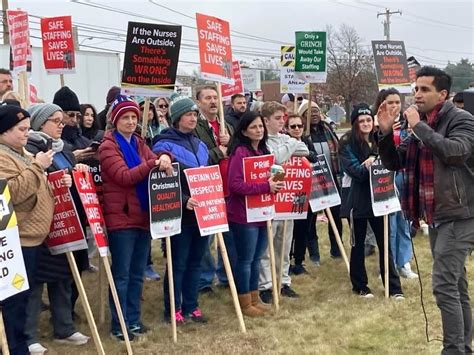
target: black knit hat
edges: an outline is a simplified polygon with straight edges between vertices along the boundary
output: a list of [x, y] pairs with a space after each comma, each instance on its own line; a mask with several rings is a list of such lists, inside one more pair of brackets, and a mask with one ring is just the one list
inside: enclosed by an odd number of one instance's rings
[[18, 106], [14, 105], [8, 105], [4, 103], [0, 103], [0, 134], [5, 132], [23, 120], [30, 117], [30, 114], [25, 110]]
[[63, 111], [80, 111], [80, 105], [79, 100], [76, 94], [70, 89], [66, 85], [56, 92], [54, 96], [53, 103], [61, 107]]
[[368, 105], [364, 103], [359, 103], [361, 104], [356, 105], [353, 110], [351, 114], [351, 125], [354, 125], [354, 123], [360, 115], [371, 115], [369, 116], [373, 117], [372, 111]]

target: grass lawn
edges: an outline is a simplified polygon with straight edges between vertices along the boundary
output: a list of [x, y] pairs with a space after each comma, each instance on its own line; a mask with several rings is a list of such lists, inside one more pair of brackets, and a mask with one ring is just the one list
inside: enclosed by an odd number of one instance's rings
[[[188, 324], [178, 327], [178, 344], [173, 344], [171, 336], [171, 326], [162, 322], [163, 304], [163, 281], [146, 281], [143, 305], [143, 322], [153, 330], [131, 344], [135, 354], [156, 354], [165, 353], [188, 354], [260, 354], [264, 353], [301, 354], [440, 354], [441, 343], [437, 341], [427, 343], [425, 333], [425, 323], [420, 300], [420, 281], [401, 279], [406, 301], [385, 300], [381, 281], [378, 277], [378, 255], [367, 257], [367, 268], [370, 286], [375, 295], [375, 299], [361, 299], [351, 293], [351, 287], [343, 260], [330, 259], [326, 224], [318, 221], [318, 232], [320, 236], [321, 266], [316, 268], [308, 261], [306, 265], [310, 275], [293, 276], [293, 287], [302, 297], [298, 299], [282, 298], [280, 312], [260, 318], [245, 318], [247, 334], [240, 333], [229, 290], [216, 288], [214, 294], [200, 296], [200, 305], [204, 315], [210, 318], [206, 325]], [[431, 292], [431, 257], [427, 238], [419, 234], [414, 240], [424, 292], [424, 301], [429, 323], [429, 338], [441, 338], [441, 326], [440, 315]], [[52, 329], [48, 322], [49, 314], [45, 311], [41, 317], [40, 342], [49, 349], [49, 354], [95, 354], [93, 339], [85, 346], [69, 347], [52, 343]], [[109, 338], [109, 316], [107, 310], [105, 323], [98, 326], [106, 354], [126, 354], [125, 346]], [[94, 315], [98, 320], [98, 274], [85, 272], [83, 278]], [[159, 241], [153, 241], [154, 263], [163, 277], [165, 261], [161, 256]], [[76, 308], [81, 318], [77, 325], [79, 330], [86, 334], [90, 334], [82, 307], [79, 303]], [[467, 263], [470, 276], [474, 273], [473, 261], [471, 256]], [[349, 254], [347, 225], [345, 225], [346, 250]], [[414, 261], [411, 266], [416, 271]], [[473, 287], [470, 296], [474, 296]]]

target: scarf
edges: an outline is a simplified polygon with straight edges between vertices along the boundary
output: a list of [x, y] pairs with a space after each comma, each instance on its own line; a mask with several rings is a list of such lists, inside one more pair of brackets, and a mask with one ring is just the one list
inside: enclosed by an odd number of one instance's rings
[[43, 132], [39, 131], [30, 131], [29, 134], [29, 138], [31, 138], [36, 141], [40, 141], [45, 143], [46, 145], [48, 139], [52, 139], [52, 147], [53, 152], [57, 153], [62, 152], [62, 151], [64, 147], [64, 143], [62, 139], [53, 139], [50, 136]]
[[[339, 150], [339, 142], [337, 137], [333, 132], [330, 127], [322, 122], [317, 125], [313, 125], [310, 127], [312, 135], [319, 134], [323, 134], [329, 148], [331, 161], [330, 161], [332, 172], [334, 176], [339, 177], [341, 173], [338, 150]], [[309, 138], [311, 139], [311, 144], [313, 144], [312, 140], [310, 134]]]
[[[405, 179], [408, 183], [407, 188], [403, 190], [402, 201], [402, 207], [405, 212], [407, 219], [417, 224], [420, 218], [423, 218], [429, 225], [433, 224], [434, 208], [434, 168], [433, 153], [419, 140], [412, 137], [407, 146], [406, 167], [406, 174]], [[432, 129], [436, 128], [438, 114], [444, 103], [440, 103], [427, 115], [422, 115], [421, 119], [425, 121]]]
[[2, 143], [0, 143], [0, 150], [2, 150], [6, 152], [10, 155], [26, 164], [27, 166], [31, 166], [34, 161], [34, 160], [30, 153], [28, 152], [23, 148], [21, 153], [17, 151], [9, 146]]
[[[128, 167], [131, 169], [141, 164], [141, 159], [139, 155], [137, 141], [136, 137], [132, 135], [130, 143], [118, 132], [114, 130], [113, 134], [117, 142], [124, 157], [124, 159]], [[143, 212], [144, 211], [149, 211], [148, 183], [148, 179], [146, 178], [139, 182], [136, 186], [136, 192]]]

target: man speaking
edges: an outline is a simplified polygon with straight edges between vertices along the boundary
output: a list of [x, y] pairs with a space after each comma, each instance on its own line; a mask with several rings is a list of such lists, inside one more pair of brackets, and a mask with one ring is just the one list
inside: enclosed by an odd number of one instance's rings
[[443, 347], [442, 354], [459, 354], [472, 353], [472, 316], [465, 265], [466, 259], [474, 245], [474, 156], [474, 118], [469, 112], [456, 108], [452, 102], [447, 101], [452, 81], [451, 77], [441, 70], [430, 67], [423, 67], [417, 73], [415, 92], [415, 104], [403, 113], [413, 133], [396, 148], [394, 144], [392, 128], [396, 114], [389, 109], [385, 102], [381, 105], [377, 115], [380, 128], [379, 151], [383, 164], [390, 170], [406, 169], [406, 176], [402, 199], [402, 205], [406, 218], [415, 223], [422, 219], [429, 224], [430, 243], [433, 257], [432, 283], [434, 296], [441, 312], [443, 328]]

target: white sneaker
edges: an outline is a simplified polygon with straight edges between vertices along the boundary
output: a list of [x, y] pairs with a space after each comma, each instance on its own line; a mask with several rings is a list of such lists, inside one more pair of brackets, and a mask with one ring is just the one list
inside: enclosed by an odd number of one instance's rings
[[30, 355], [41, 355], [45, 354], [48, 350], [48, 349], [44, 347], [39, 343], [34, 343], [30, 345], [29, 344], [28, 348]]
[[79, 332], [75, 332], [70, 336], [66, 338], [61, 339], [59, 338], [55, 338], [54, 341], [58, 343], [74, 345], [82, 345], [87, 343], [90, 338], [91, 337], [86, 336]]
[[405, 298], [403, 294], [393, 294], [395, 295], [391, 295], [390, 298], [394, 299], [396, 301], [404, 301], [405, 299]]
[[417, 274], [411, 270], [411, 268], [410, 263], [406, 263], [403, 267], [398, 269], [399, 273], [400, 276], [404, 278], [410, 279], [414, 279], [418, 278], [418, 274]]

